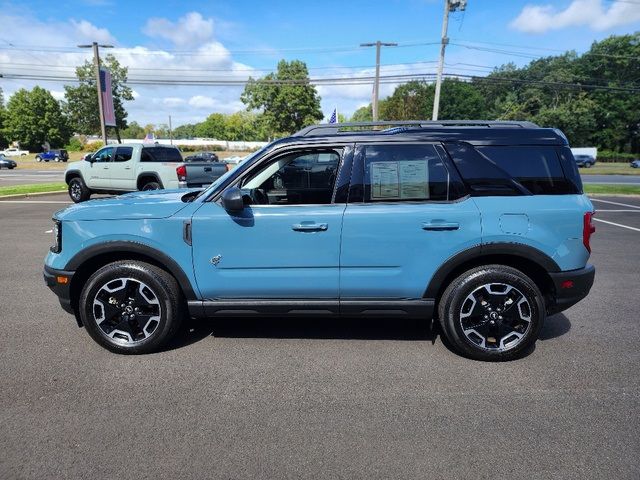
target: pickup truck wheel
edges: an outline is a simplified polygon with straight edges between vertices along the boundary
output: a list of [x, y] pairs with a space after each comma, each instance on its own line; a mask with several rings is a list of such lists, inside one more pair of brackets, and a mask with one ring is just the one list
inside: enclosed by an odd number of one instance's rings
[[163, 347], [175, 334], [181, 325], [183, 314], [181, 290], [175, 279], [165, 271], [155, 266], [139, 261], [118, 261], [102, 267], [89, 278], [82, 291], [79, 302], [79, 311], [83, 324], [92, 338], [98, 343], [112, 352], [127, 354], [139, 354], [150, 353]]
[[90, 189], [86, 185], [83, 180], [79, 177], [75, 177], [71, 179], [68, 185], [68, 192], [70, 197], [74, 203], [79, 203], [90, 199], [91, 193]]
[[146, 191], [152, 190], [156, 190], [160, 189], [160, 184], [157, 182], [152, 181], [145, 184], [144, 184], [141, 190]]
[[455, 349], [464, 355], [477, 360], [508, 360], [516, 358], [534, 344], [544, 321], [545, 311], [542, 294], [534, 282], [523, 273], [516, 269], [502, 265], [487, 265], [467, 271], [451, 282], [443, 294], [438, 307], [439, 318], [444, 334]]

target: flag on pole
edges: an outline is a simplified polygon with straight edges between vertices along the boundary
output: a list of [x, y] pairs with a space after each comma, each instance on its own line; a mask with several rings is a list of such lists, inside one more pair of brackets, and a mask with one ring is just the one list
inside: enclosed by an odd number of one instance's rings
[[337, 108], [334, 108], [333, 112], [328, 122], [330, 124], [337, 123]]
[[101, 67], [100, 70], [100, 81], [104, 120], [106, 126], [116, 126], [116, 121], [112, 93], [112, 87], [111, 74], [109, 70]]
[[146, 134], [143, 140], [143, 143], [155, 143], [156, 139], [156, 137], [154, 133], [152, 132], [150, 132]]

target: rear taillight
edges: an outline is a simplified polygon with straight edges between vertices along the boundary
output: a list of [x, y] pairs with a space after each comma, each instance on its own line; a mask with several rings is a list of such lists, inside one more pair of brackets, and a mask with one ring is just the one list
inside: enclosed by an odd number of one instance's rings
[[179, 181], [185, 181], [186, 179], [186, 167], [185, 165], [181, 165], [176, 168], [176, 171], [178, 178]]
[[585, 212], [583, 220], [583, 243], [588, 252], [591, 253], [590, 240], [591, 236], [595, 231], [595, 227], [593, 223], [593, 217], [595, 214], [595, 212]]

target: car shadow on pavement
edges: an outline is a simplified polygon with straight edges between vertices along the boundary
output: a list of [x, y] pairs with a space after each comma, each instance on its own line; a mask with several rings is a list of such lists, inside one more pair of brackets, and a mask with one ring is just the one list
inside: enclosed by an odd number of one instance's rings
[[219, 318], [196, 320], [189, 320], [178, 336], [167, 345], [167, 350], [182, 348], [210, 336], [224, 338], [283, 338], [306, 339], [346, 339], [361, 340], [430, 341], [434, 344], [439, 332], [432, 323], [420, 320], [389, 318], [328, 318], [324, 317], [280, 318], [237, 318]]
[[571, 328], [571, 323], [564, 313], [560, 313], [547, 318], [541, 330], [538, 339], [544, 341], [559, 337], [569, 332]]
[[[365, 340], [414, 341], [429, 341], [434, 344], [439, 336], [445, 346], [450, 349], [447, 341], [440, 333], [440, 328], [436, 319], [432, 322], [412, 319], [384, 318], [330, 318], [322, 317], [280, 318], [235, 318], [189, 319], [177, 337], [168, 344], [165, 350], [172, 350], [185, 347], [209, 337], [230, 338], [263, 338]], [[571, 323], [563, 313], [547, 318], [539, 336], [539, 340], [546, 341], [565, 334], [571, 329]], [[522, 353], [521, 357], [528, 356], [536, 347]]]

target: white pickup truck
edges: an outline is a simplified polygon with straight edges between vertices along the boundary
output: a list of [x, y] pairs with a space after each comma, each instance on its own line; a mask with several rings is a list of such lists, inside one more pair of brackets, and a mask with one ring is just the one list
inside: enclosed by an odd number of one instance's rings
[[71, 199], [76, 203], [88, 200], [92, 193], [120, 193], [138, 190], [146, 190], [200, 187], [210, 184], [227, 171], [227, 164], [216, 162], [184, 163], [180, 152], [176, 147], [153, 144], [117, 144], [104, 147], [92, 155], [86, 156], [84, 160], [68, 164], [65, 174], [65, 179]]
[[26, 156], [30, 153], [29, 152], [28, 150], [20, 150], [19, 148], [11, 147], [0, 152], [1, 153], [8, 157], [11, 156]]

